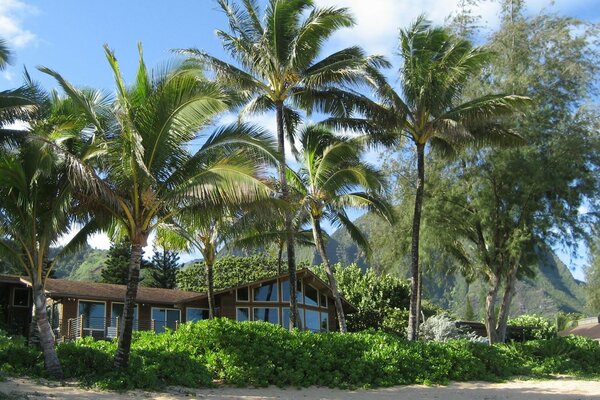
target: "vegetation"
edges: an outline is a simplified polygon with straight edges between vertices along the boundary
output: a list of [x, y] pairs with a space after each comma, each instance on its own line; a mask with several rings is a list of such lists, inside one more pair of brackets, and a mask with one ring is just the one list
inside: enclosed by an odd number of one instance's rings
[[[125, 285], [127, 284], [129, 275], [129, 266], [131, 258], [131, 243], [127, 240], [123, 240], [112, 244], [108, 252], [106, 260], [100, 274], [101, 278], [100, 282], [105, 283]], [[148, 262], [143, 259], [143, 253], [140, 263], [140, 269], [148, 268], [149, 266]]]
[[[68, 232], [72, 224], [82, 224], [83, 228], [62, 250], [63, 254], [76, 247], [97, 227], [89, 219], [89, 211], [81, 209], [80, 204], [74, 197], [68, 163], [53, 150], [57, 149], [86, 158], [93, 149], [79, 137], [79, 133], [85, 126], [85, 120], [72, 100], [60, 98], [55, 92], [50, 97], [38, 91], [37, 97], [40, 102], [40, 107], [35, 119], [30, 120], [32, 131], [40, 140], [23, 142], [17, 147], [11, 147], [0, 159], [0, 210], [0, 255], [10, 264], [28, 277], [31, 283], [34, 309], [32, 319], [36, 322], [48, 372], [52, 377], [62, 378], [62, 371], [54, 347], [54, 338], [47, 314], [44, 284], [61, 254], [54, 254], [55, 259], [50, 259], [50, 247], [64, 234]], [[82, 92], [80, 96], [91, 104], [99, 99], [89, 92]], [[50, 138], [58, 140], [60, 144], [49, 144]]]
[[356, 108], [365, 115], [364, 119], [354, 117], [346, 118], [334, 118], [329, 122], [335, 125], [368, 132], [373, 136], [373, 140], [391, 146], [401, 144], [404, 138], [410, 139], [416, 147], [417, 165], [416, 187], [412, 227], [411, 258], [411, 300], [408, 336], [411, 341], [417, 339], [420, 310], [420, 266], [419, 257], [421, 218], [424, 197], [426, 145], [430, 145], [438, 154], [453, 155], [467, 145], [515, 142], [518, 136], [500, 123], [499, 117], [512, 115], [526, 103], [527, 98], [514, 95], [484, 93], [478, 97], [464, 101], [464, 92], [470, 79], [476, 76], [489, 62], [491, 54], [482, 48], [473, 47], [470, 41], [453, 36], [446, 28], [434, 27], [424, 17], [420, 17], [410, 27], [401, 30], [399, 48], [404, 61], [400, 71], [400, 90], [396, 91], [381, 75], [377, 76], [376, 92], [382, 103], [377, 103], [365, 97], [358, 98]]
[[[503, 90], [530, 94], [533, 101], [529, 111], [514, 119], [514, 128], [527, 142], [518, 148], [467, 152], [459, 162], [437, 166], [431, 174], [432, 182], [430, 217], [447, 252], [459, 255], [469, 277], [483, 279], [487, 284], [485, 321], [491, 341], [504, 340], [509, 312], [517, 280], [536, 274], [529, 267], [545, 259], [550, 244], [571, 245], [586, 238], [595, 217], [576, 211], [598, 194], [599, 136], [589, 132], [597, 132], [597, 113], [583, 104], [596, 94], [595, 84], [599, 52], [588, 43], [595, 29], [573, 19], [549, 15], [527, 18], [520, 3], [505, 11], [502, 27], [494, 36], [489, 46], [499, 55], [490, 70], [473, 91]], [[551, 61], [544, 57], [548, 43], [554, 43], [557, 56]], [[581, 35], [572, 36], [570, 32], [577, 27], [583, 31]]]
[[[204, 64], [215, 74], [218, 81], [244, 95], [240, 102], [245, 104], [239, 115], [276, 111], [277, 143], [280, 161], [278, 171], [280, 196], [283, 201], [289, 200], [285, 144], [287, 138], [293, 145], [295, 131], [302, 118], [296, 107], [307, 111], [314, 110], [329, 112], [344, 94], [347, 86], [367, 82], [367, 71], [387, 64], [379, 57], [367, 57], [361, 49], [356, 46], [341, 50], [324, 57], [320, 54], [325, 43], [340, 28], [354, 26], [354, 20], [347, 8], [317, 8], [313, 0], [269, 0], [263, 13], [255, 0], [247, 0], [240, 3], [227, 0], [217, 0], [218, 4], [228, 18], [229, 32], [218, 30], [217, 35], [221, 39], [223, 47], [240, 66], [235, 66], [196, 49], [189, 49], [182, 52]], [[293, 212], [287, 211], [284, 216], [290, 289], [290, 326], [297, 326], [295, 246]]]
[[[241, 125], [222, 128], [207, 138], [203, 146], [194, 155], [187, 150], [186, 144], [197, 136], [197, 132], [216, 114], [226, 109], [229, 99], [227, 93], [218, 85], [203, 78], [197, 70], [179, 67], [151, 75], [145, 66], [140, 45], [139, 65], [134, 85], [126, 89], [115, 55], [105, 46], [105, 53], [113, 72], [117, 88], [117, 98], [107, 122], [96, 117], [102, 110], [93, 109], [82, 99], [81, 92], [73, 87], [57, 73], [48, 69], [43, 70], [56, 78], [63, 88], [84, 110], [102, 140], [102, 147], [120, 150], [103, 153], [103, 172], [100, 176], [86, 163], [70, 157], [72, 164], [71, 171], [88, 184], [84, 194], [95, 210], [96, 218], [105, 218], [107, 227], [117, 234], [127, 237], [131, 243], [131, 255], [120, 343], [115, 359], [115, 367], [127, 366], [133, 323], [133, 317], [140, 270], [142, 248], [147, 245], [148, 238], [158, 227], [174, 218], [182, 210], [181, 203], [195, 204], [236, 203], [267, 196], [269, 189], [257, 179], [261, 172], [261, 164], [256, 162], [269, 153], [270, 144], [263, 130]], [[238, 151], [244, 145], [247, 151], [243, 153]], [[261, 156], [258, 149], [266, 150]]]
[[290, 174], [290, 185], [298, 194], [302, 210], [310, 217], [314, 241], [326, 272], [328, 282], [333, 292], [339, 327], [342, 334], [347, 331], [345, 316], [335, 277], [326, 250], [322, 222], [329, 221], [346, 229], [354, 241], [370, 256], [371, 250], [366, 238], [352, 222], [345, 212], [347, 208], [367, 209], [393, 222], [394, 218], [392, 208], [385, 199], [386, 184], [382, 175], [373, 167], [361, 161], [361, 151], [360, 142], [337, 137], [329, 130], [315, 126], [307, 126], [300, 134], [301, 149], [297, 157], [302, 166], [297, 174]]
[[[583, 311], [582, 287], [550, 251], [556, 244], [574, 249], [584, 241], [593, 242], [588, 291], [588, 310], [600, 310], [598, 251], [600, 141], [598, 119], [598, 26], [556, 15], [526, 16], [524, 0], [502, 0], [501, 27], [480, 47], [474, 46], [478, 18], [469, 8], [478, 0], [462, 1], [448, 26], [433, 26], [424, 16], [399, 31], [399, 85], [393, 85], [382, 70], [391, 64], [382, 56], [369, 56], [357, 46], [322, 55], [326, 42], [341, 29], [355, 26], [349, 8], [317, 7], [315, 0], [216, 0], [227, 19], [229, 29], [216, 32], [233, 65], [197, 49], [177, 50], [188, 59], [153, 72], [146, 67], [140, 43], [137, 72], [131, 84], [126, 85], [114, 52], [103, 48], [115, 82], [114, 95], [74, 87], [56, 71], [43, 67], [39, 70], [53, 77], [67, 96], [42, 90], [25, 71], [23, 86], [0, 92], [0, 270], [27, 275], [33, 291], [33, 326], [39, 329], [41, 352], [0, 336], [0, 367], [20, 374], [26, 361], [37, 375], [78, 377], [88, 383], [115, 388], [209, 384], [214, 378], [237, 385], [298, 384], [361, 386], [468, 379], [495, 379], [515, 373], [598, 373], [598, 346], [584, 340], [556, 338], [556, 331], [573, 325]], [[238, 324], [222, 320], [194, 324], [160, 335], [133, 332], [134, 309], [144, 261], [141, 250], [155, 234], [160, 245], [180, 251], [199, 250], [203, 261], [182, 270], [175, 252], [158, 252], [144, 274], [148, 285], [208, 292], [210, 319], [215, 315], [214, 291], [279, 274], [285, 250], [290, 284], [290, 327], [297, 327], [296, 272], [302, 253], [332, 288], [340, 331], [353, 335], [317, 335], [260, 324]], [[45, 284], [48, 277], [100, 277], [103, 281], [127, 285], [119, 340], [99, 343], [88, 340], [60, 345], [57, 352], [48, 318]], [[450, 339], [460, 335], [439, 309], [420, 300], [424, 293], [457, 315], [485, 322], [490, 346]], [[505, 341], [508, 324], [526, 325], [538, 340], [528, 344], [495, 345]], [[115, 244], [107, 256], [84, 247], [89, 235], [106, 232]], [[247, 114], [271, 113], [276, 123], [275, 138], [264, 128], [242, 123]], [[374, 145], [388, 150], [381, 170], [365, 161]], [[421, 326], [424, 337], [445, 343], [410, 343], [399, 338], [418, 339], [420, 314], [437, 315]], [[222, 112], [237, 112], [238, 122], [207, 130]], [[556, 314], [556, 323], [534, 314], [515, 318], [514, 299], [520, 313], [533, 306], [543, 314]], [[5, 41], [0, 39], [0, 72], [14, 59]], [[345, 318], [341, 295], [357, 306], [359, 312]], [[370, 210], [370, 214], [351, 222], [349, 209]], [[242, 258], [223, 255], [241, 250], [265, 255]], [[323, 231], [328, 223], [344, 229], [330, 237]], [[298, 163], [288, 163], [287, 140]], [[69, 243], [59, 247], [71, 230], [77, 230]]]
[[[290, 386], [371, 387], [418, 383], [425, 384], [472, 380], [497, 380], [516, 375], [537, 377], [548, 374], [600, 374], [600, 346], [597, 342], [573, 337], [494, 346], [463, 340], [443, 342], [409, 342], [397, 336], [383, 333], [317, 334], [298, 331], [288, 331], [279, 326], [261, 322], [239, 323], [225, 319], [214, 319], [183, 325], [176, 331], [159, 334], [137, 332], [133, 341], [130, 366], [123, 370], [115, 370], [110, 362], [118, 343], [87, 339], [59, 345], [58, 350], [67, 377], [77, 378], [85, 384], [119, 390], [137, 388], [155, 389], [169, 385], [180, 385], [192, 387], [208, 386], [216, 379], [225, 384], [240, 386]], [[19, 341], [0, 336], [0, 370], [6, 372], [25, 372], [35, 375], [43, 371], [39, 366], [41, 359], [37, 350], [26, 347]]]
[[155, 246], [153, 256], [150, 263], [150, 274], [151, 281], [148, 286], [160, 288], [173, 289], [176, 287], [176, 280], [177, 272], [182, 268], [183, 264], [179, 263], [179, 253], [164, 248], [158, 249]]
[[[216, 261], [214, 267], [214, 286], [215, 290], [219, 290], [237, 286], [246, 283], [267, 278], [273, 277], [278, 275], [278, 263], [276, 259], [261, 255], [256, 255], [247, 257], [223, 256]], [[177, 273], [177, 287], [180, 289], [201, 292], [207, 292], [206, 269], [203, 262], [199, 262], [188, 266]]]

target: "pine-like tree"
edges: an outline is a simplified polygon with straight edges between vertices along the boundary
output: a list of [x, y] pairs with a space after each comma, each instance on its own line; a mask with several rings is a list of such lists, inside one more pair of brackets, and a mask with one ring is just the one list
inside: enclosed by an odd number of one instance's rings
[[150, 274], [152, 278], [152, 281], [149, 285], [153, 287], [171, 289], [176, 288], [176, 277], [177, 273], [183, 265], [179, 261], [180, 258], [178, 252], [172, 251], [162, 248], [162, 252], [155, 249], [151, 262], [150, 269]]
[[[131, 242], [124, 240], [120, 242], [112, 244], [109, 250], [107, 259], [105, 265], [101, 271], [101, 282], [106, 283], [126, 285], [128, 280], [129, 268], [131, 253]], [[149, 263], [143, 259], [143, 252], [142, 254], [141, 269], [148, 268]]]

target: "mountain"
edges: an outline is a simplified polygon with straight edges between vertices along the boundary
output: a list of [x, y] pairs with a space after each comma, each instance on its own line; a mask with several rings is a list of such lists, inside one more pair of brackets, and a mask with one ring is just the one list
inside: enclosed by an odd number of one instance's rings
[[[585, 284], [575, 279], [566, 265], [552, 252], [540, 255], [537, 267], [531, 266], [535, 273], [534, 277], [527, 277], [517, 283], [515, 296], [511, 306], [512, 316], [527, 313], [541, 314], [553, 318], [558, 311], [585, 313]], [[327, 251], [331, 261], [346, 264], [355, 262], [363, 268], [373, 267], [379, 270], [391, 271], [408, 278], [409, 259], [394, 251], [393, 246], [400, 246], [401, 239], [390, 230], [382, 220], [368, 214], [360, 218], [355, 222], [369, 237], [373, 243], [373, 257], [370, 263], [366, 261], [345, 230], [341, 229], [332, 234], [327, 245]], [[444, 266], [434, 271], [425, 271], [423, 276], [424, 296], [440, 306], [451, 311], [459, 318], [466, 314], [466, 298], [471, 302], [474, 312], [483, 318], [483, 306], [485, 302], [486, 287], [482, 281], [469, 282], [457, 272], [452, 272], [451, 266], [443, 265], [447, 261], [440, 258], [439, 263]], [[315, 256], [313, 262], [319, 262], [321, 257]]]
[[[61, 258], [57, 263], [54, 269], [54, 277], [59, 278], [83, 281], [100, 281], [100, 271], [104, 266], [108, 254], [108, 250], [95, 249], [89, 246], [85, 246], [77, 252]], [[54, 255], [58, 249], [53, 249]]]

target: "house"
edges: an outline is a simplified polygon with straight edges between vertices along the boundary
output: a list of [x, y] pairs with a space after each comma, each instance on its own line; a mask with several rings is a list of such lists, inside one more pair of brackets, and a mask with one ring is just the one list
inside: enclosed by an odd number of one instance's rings
[[[72, 339], [84, 336], [99, 338], [115, 338], [122, 322], [126, 285], [120, 285], [53, 279], [48, 279], [45, 288], [48, 299], [48, 310], [57, 339]], [[277, 276], [214, 292], [217, 316], [240, 321], [264, 321], [289, 327], [289, 304], [290, 296], [288, 274]], [[208, 294], [180, 290], [139, 287], [134, 319], [134, 329], [162, 332], [166, 329], [177, 329], [180, 323], [200, 320], [208, 317]], [[308, 269], [302, 269], [297, 272], [298, 282], [297, 298], [300, 314], [299, 328], [314, 331], [328, 331], [337, 329], [336, 313], [331, 289], [327, 284]], [[4, 281], [0, 278], [4, 285], [2, 303], [12, 312], [5, 315], [6, 321], [11, 321], [14, 333], [27, 333], [31, 314], [29, 281], [23, 277], [4, 276]], [[343, 306], [347, 313], [355, 311], [355, 307], [344, 299]]]
[[[507, 326], [506, 339], [508, 341], [515, 341], [522, 342], [533, 339], [533, 328], [520, 326]], [[472, 321], [461, 321], [455, 321], [455, 325], [462, 333], [469, 333], [469, 332], [481, 337], [487, 337], [487, 330], [484, 323]]]
[[17, 334], [27, 336], [29, 324], [31, 320], [31, 310], [32, 298], [31, 291], [26, 283], [22, 282], [20, 277], [8, 275], [0, 275], [0, 327], [13, 334]]
[[577, 326], [559, 332], [559, 336], [567, 336], [572, 335], [581, 336], [598, 341], [600, 341], [600, 317], [592, 317], [584, 319], [578, 321]]

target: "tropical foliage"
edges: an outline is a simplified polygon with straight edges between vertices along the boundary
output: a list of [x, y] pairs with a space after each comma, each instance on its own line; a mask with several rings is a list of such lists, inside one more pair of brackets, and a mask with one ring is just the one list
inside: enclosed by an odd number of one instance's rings
[[[156, 389], [174, 385], [191, 387], [210, 386], [215, 379], [229, 385], [244, 386], [266, 386], [270, 385], [304, 387], [313, 385], [344, 388], [388, 386], [403, 384], [418, 384], [446, 383], [450, 381], [483, 380], [495, 381], [516, 375], [534, 377], [541, 377], [553, 374], [596, 376], [600, 373], [600, 344], [589, 339], [570, 337], [494, 346], [462, 340], [409, 342], [397, 336], [380, 332], [316, 334], [299, 331], [288, 331], [279, 326], [261, 322], [239, 323], [223, 319], [214, 319], [191, 324], [184, 324], [178, 331], [159, 334], [144, 332], [137, 333], [132, 346], [131, 364], [127, 369], [115, 371], [110, 360], [118, 343], [87, 339], [59, 345], [58, 350], [67, 376], [78, 379], [87, 385], [120, 390], [137, 388]], [[37, 350], [0, 335], [0, 371], [26, 371], [30, 374], [40, 374], [40, 356]]]
[[[354, 20], [347, 8], [318, 8], [313, 0], [269, 0], [263, 11], [256, 0], [234, 1], [216, 0], [229, 21], [229, 31], [218, 30], [217, 35], [221, 40], [223, 47], [239, 65], [233, 65], [197, 49], [181, 50], [194, 61], [199, 61], [215, 74], [218, 81], [235, 90], [240, 96], [239, 103], [243, 105], [240, 115], [270, 112], [275, 112], [278, 152], [281, 160], [278, 170], [280, 197], [285, 201], [289, 199], [285, 144], [287, 138], [293, 145], [295, 128], [301, 123], [300, 110], [329, 112], [345, 92], [346, 86], [368, 82], [367, 70], [388, 64], [380, 57], [367, 57], [359, 47], [346, 48], [323, 57], [321, 53], [325, 42], [340, 28], [354, 26]], [[293, 213], [287, 210], [284, 214], [288, 268], [291, 291], [290, 302], [292, 327], [297, 326], [295, 247]]]
[[[263, 156], [269, 154], [270, 143], [264, 131], [244, 125], [238, 125], [224, 128], [207, 137], [205, 142], [197, 152], [191, 153], [187, 147], [188, 142], [197, 137], [197, 132], [216, 114], [226, 109], [230, 100], [226, 92], [218, 85], [203, 78], [196, 69], [176, 68], [151, 74], [145, 66], [140, 45], [139, 65], [135, 83], [129, 89], [125, 86], [116, 57], [109, 47], [104, 49], [115, 78], [117, 97], [111, 110], [91, 108], [80, 92], [57, 73], [48, 69], [42, 70], [55, 77], [67, 93], [83, 108], [99, 140], [96, 160], [103, 173], [99, 174], [84, 160], [79, 160], [67, 153], [62, 153], [69, 161], [71, 174], [77, 177], [89, 206], [96, 210], [95, 217], [106, 220], [106, 228], [114, 234], [128, 237], [131, 244], [131, 255], [122, 330], [115, 365], [119, 367], [127, 365], [131, 340], [133, 315], [140, 271], [142, 247], [146, 246], [150, 234], [163, 224], [168, 223], [186, 206], [198, 204], [240, 203], [268, 195], [269, 189], [258, 179], [262, 171], [259, 149], [264, 149]], [[247, 146], [247, 152], [239, 152], [239, 146]]]
[[[349, 8], [319, 7], [316, 0], [216, 0], [229, 25], [216, 33], [231, 63], [194, 48], [175, 50], [186, 58], [154, 71], [147, 68], [140, 43], [135, 78], [127, 85], [113, 50], [103, 47], [115, 85], [112, 93], [75, 87], [59, 73], [43, 66], [39, 70], [53, 78], [67, 96], [42, 90], [25, 69], [23, 86], [0, 92], [0, 270], [25, 274], [33, 289], [33, 320], [40, 333], [41, 354], [0, 335], [0, 368], [21, 371], [26, 361], [53, 377], [74, 377], [106, 387], [156, 387], [169, 384], [209, 384], [214, 379], [233, 384], [310, 384], [344, 386], [439, 382], [451, 379], [496, 379], [513, 373], [600, 373], [598, 345], [577, 338], [555, 338], [556, 326], [539, 316], [525, 316], [508, 321], [518, 282], [556, 280], [566, 273], [550, 255], [552, 246], [575, 248], [585, 241], [592, 243], [592, 264], [588, 271], [589, 310], [600, 309], [597, 226], [600, 188], [600, 143], [597, 102], [598, 26], [556, 15], [526, 16], [524, 1], [502, 0], [501, 26], [482, 47], [473, 45], [479, 19], [471, 13], [472, 0], [462, 2], [447, 26], [435, 26], [423, 16], [398, 32], [398, 85], [381, 70], [392, 65], [383, 57], [367, 55], [358, 45], [328, 53], [324, 51], [331, 37], [356, 23]], [[158, 335], [132, 332], [138, 286], [143, 277], [147, 285], [208, 292], [211, 320], [215, 315], [214, 291], [281, 274], [284, 254], [290, 283], [290, 326], [297, 326], [296, 268], [305, 249], [314, 269], [332, 288], [340, 332], [374, 330], [382, 332], [318, 335], [259, 324], [241, 324], [220, 320], [184, 325], [181, 330]], [[127, 285], [122, 326], [116, 342], [98, 343], [90, 340], [58, 346], [58, 356], [46, 310], [45, 283], [61, 260], [66, 264], [55, 275], [75, 277], [74, 267], [90, 234], [106, 232], [114, 244], [102, 273], [102, 281]], [[398, 335], [417, 340], [420, 317], [441, 313], [420, 297], [448, 290], [465, 295], [457, 315], [484, 320], [491, 347], [465, 341], [444, 343], [404, 342]], [[528, 325], [539, 340], [529, 344], [504, 346], [508, 324]], [[454, 333], [449, 318], [435, 317], [422, 327], [427, 337], [448, 340]], [[580, 311], [574, 295], [582, 290], [575, 280], [561, 291], [566, 312]], [[244, 122], [247, 116], [266, 113], [274, 117], [275, 132]], [[162, 248], [142, 276], [143, 250], [153, 237]], [[202, 261], [182, 269], [173, 250], [201, 253]], [[334, 265], [345, 244], [352, 247], [357, 265]], [[0, 39], [0, 72], [15, 58], [6, 42]], [[373, 149], [386, 152], [382, 168], [366, 161]], [[556, 318], [558, 327], [572, 326], [580, 315], [562, 314]], [[329, 224], [346, 232], [345, 243], [326, 235]], [[340, 296], [357, 306], [358, 313], [345, 317]], [[215, 126], [225, 112], [237, 114], [237, 123]], [[83, 268], [98, 274], [103, 256], [95, 254], [98, 261]], [[369, 212], [361, 220], [351, 221], [354, 211]], [[262, 255], [231, 258], [240, 252]]]
[[373, 167], [361, 161], [361, 148], [359, 142], [338, 137], [325, 128], [316, 126], [307, 126], [299, 135], [301, 146], [297, 157], [302, 166], [297, 174], [290, 174], [289, 182], [291, 187], [298, 195], [302, 210], [310, 217], [314, 241], [326, 271], [327, 279], [333, 293], [340, 331], [343, 333], [347, 330], [345, 317], [341, 299], [333, 271], [326, 250], [322, 222], [329, 221], [346, 229], [352, 238], [369, 256], [371, 252], [367, 239], [351, 221], [346, 212], [347, 208], [356, 208], [368, 210], [384, 217], [390, 222], [394, 220], [392, 208], [385, 199], [386, 184], [382, 175]]

